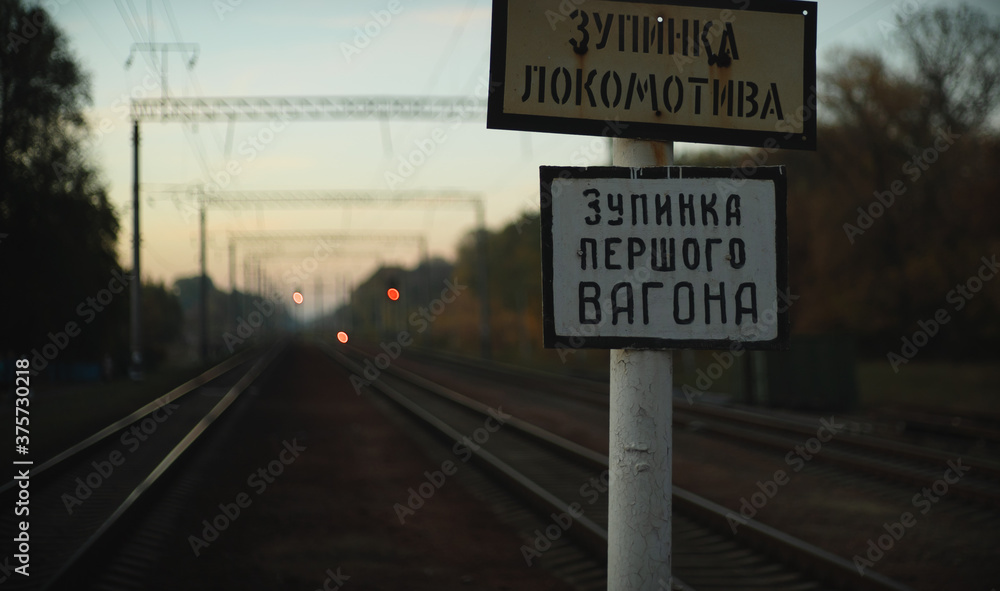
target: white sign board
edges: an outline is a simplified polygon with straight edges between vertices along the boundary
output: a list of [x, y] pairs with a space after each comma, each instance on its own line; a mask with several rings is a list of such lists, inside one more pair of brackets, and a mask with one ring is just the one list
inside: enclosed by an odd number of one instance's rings
[[749, 177], [734, 178], [731, 168], [668, 167], [634, 168], [616, 167], [544, 167], [540, 167], [542, 206], [542, 239], [545, 345], [612, 349], [629, 348], [726, 348], [738, 342], [749, 348], [779, 348], [787, 342], [787, 317], [779, 299], [787, 292], [787, 241], [784, 167], [760, 167]]
[[492, 128], [788, 148], [815, 149], [816, 126], [815, 107], [816, 2], [781, 0], [631, 0], [493, 0], [490, 91], [487, 125]]

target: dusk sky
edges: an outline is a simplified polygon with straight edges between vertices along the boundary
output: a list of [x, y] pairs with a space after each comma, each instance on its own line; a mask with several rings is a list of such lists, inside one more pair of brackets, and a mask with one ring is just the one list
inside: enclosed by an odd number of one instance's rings
[[[380, 0], [351, 2], [235, 0], [113, 0], [51, 0], [43, 3], [69, 38], [71, 49], [91, 77], [93, 104], [88, 114], [95, 132], [93, 151], [123, 225], [118, 247], [124, 267], [131, 267], [131, 129], [127, 107], [130, 96], [160, 97], [159, 56], [135, 55], [129, 68], [124, 66], [133, 42], [193, 42], [199, 45], [196, 64], [189, 69], [187, 53], [170, 52], [166, 66], [170, 96], [436, 95], [484, 97], [489, 68], [491, 4], [488, 0]], [[454, 125], [433, 121], [347, 122], [295, 122], [271, 135], [265, 122], [239, 122], [234, 126], [231, 157], [243, 164], [229, 190], [325, 189], [330, 190], [455, 189], [481, 193], [486, 201], [486, 224], [495, 229], [526, 210], [538, 208], [538, 165], [608, 164], [608, 143], [604, 138], [488, 130], [484, 120]], [[228, 288], [228, 233], [244, 231], [415, 233], [427, 235], [432, 254], [451, 257], [458, 239], [475, 225], [472, 210], [299, 208], [290, 210], [209, 210], [208, 272], [221, 288]], [[161, 189], [170, 184], [204, 183], [225, 167], [226, 123], [145, 123], [142, 127], [141, 181], [145, 190]], [[169, 282], [198, 272], [197, 216], [162, 196], [142, 202], [143, 276]], [[836, 47], [878, 47], [886, 45], [884, 32], [897, 14], [932, 1], [820, 0], [818, 14], [819, 70]], [[379, 263], [412, 264], [418, 259], [415, 247], [372, 244], [355, 246], [365, 257], [331, 257], [322, 269], [328, 285], [363, 278]], [[400, 160], [430, 140], [434, 151], [407, 176]], [[289, 258], [271, 260], [274, 277], [305, 254], [289, 245]], [[1000, 16], [1000, 2], [979, 0], [973, 6]], [[695, 148], [690, 144], [678, 144], [678, 152]], [[255, 136], [261, 149], [251, 148]]]

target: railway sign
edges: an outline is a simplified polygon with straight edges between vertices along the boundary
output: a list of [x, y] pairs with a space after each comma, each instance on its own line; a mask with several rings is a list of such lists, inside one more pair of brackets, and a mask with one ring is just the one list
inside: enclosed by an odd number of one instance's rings
[[787, 305], [783, 302], [787, 289], [786, 185], [784, 167], [760, 167], [748, 177], [733, 178], [732, 168], [671, 167], [544, 167], [540, 167], [543, 281], [544, 346], [551, 347], [622, 349], [627, 348], [692, 348], [723, 349], [733, 347], [771, 349], [784, 347], [788, 337]]
[[491, 128], [723, 144], [806, 149], [816, 149], [815, 87], [816, 2], [783, 0], [632, 0], [493, 0], [490, 89], [487, 126]]

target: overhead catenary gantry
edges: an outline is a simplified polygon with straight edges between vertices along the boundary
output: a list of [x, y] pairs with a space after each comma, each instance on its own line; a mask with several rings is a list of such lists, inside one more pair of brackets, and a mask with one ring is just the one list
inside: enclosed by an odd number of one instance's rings
[[310, 242], [315, 243], [317, 248], [335, 247], [347, 242], [377, 242], [385, 244], [416, 244], [419, 252], [419, 257], [422, 261], [427, 259], [427, 240], [425, 235], [414, 233], [331, 232], [252, 231], [251, 231], [229, 232], [230, 269], [233, 268], [236, 247], [240, 244], [245, 243], [266, 244], [264, 243]]
[[[185, 206], [185, 212], [197, 211], [199, 217], [200, 271], [200, 350], [203, 359], [207, 357], [207, 318], [208, 312], [206, 254], [206, 212], [207, 208], [234, 210], [249, 208], [332, 207], [395, 207], [470, 208], [474, 211], [480, 260], [479, 277], [481, 291], [488, 294], [488, 268], [486, 262], [485, 202], [481, 193], [458, 190], [330, 190], [204, 191], [203, 186], [178, 184], [161, 189], [151, 190], [147, 194], [181, 195], [193, 199], [190, 207]], [[483, 297], [480, 307], [480, 321], [484, 355], [488, 355], [490, 316], [489, 302]], [[230, 291], [234, 289], [233, 254], [230, 250]]]
[[178, 184], [168, 188], [144, 191], [148, 194], [163, 194], [177, 196], [189, 196], [192, 200], [192, 207], [235, 210], [250, 208], [333, 207], [402, 207], [473, 208], [477, 228], [483, 228], [485, 223], [485, 200], [480, 192], [444, 189], [440, 190], [300, 190], [293, 189], [250, 191], [218, 191], [206, 192], [201, 185]]
[[[305, 281], [318, 269], [320, 261], [325, 260], [332, 252], [340, 250], [347, 243], [417, 244], [420, 261], [427, 261], [427, 240], [425, 236], [418, 234], [355, 232], [306, 233], [271, 231], [260, 231], [256, 232], [229, 232], [229, 257], [231, 297], [235, 292], [236, 245], [247, 243], [261, 245], [268, 245], [288, 243], [313, 243], [313, 248], [302, 253], [299, 264], [295, 265], [286, 275], [293, 275], [301, 281]], [[258, 262], [258, 269], [256, 274], [258, 295], [272, 295], [270, 288], [265, 286], [259, 264], [261, 259], [290, 254], [278, 252], [248, 253]], [[364, 253], [351, 252], [353, 257]], [[244, 283], [248, 280], [244, 269]]]
[[[314, 243], [313, 256], [318, 256], [317, 253], [327, 253], [344, 243], [361, 242], [378, 242], [384, 244], [417, 244], [420, 261], [427, 261], [427, 239], [423, 234], [352, 232], [335, 232], [311, 233], [262, 231], [260, 232], [229, 232], [229, 267], [231, 291], [234, 292], [236, 253], [237, 246], [244, 243], [265, 244], [296, 242]], [[306, 272], [313, 272], [307, 268]], [[308, 256], [303, 260], [309, 260]]]
[[[243, 258], [244, 290], [248, 292], [246, 285], [256, 261], [258, 269], [262, 260], [296, 260], [302, 262], [315, 255], [315, 250], [286, 250], [282, 248], [261, 248], [246, 252]], [[316, 272], [313, 283], [314, 293], [312, 298], [314, 315], [318, 320], [322, 321], [323, 311], [323, 285], [331, 285], [324, 281], [322, 274]], [[338, 246], [333, 249], [338, 257], [350, 257], [352, 264], [355, 257], [379, 258], [385, 255], [384, 249], [372, 250], [363, 250], [343, 249]], [[342, 275], [340, 281], [334, 284], [341, 304], [352, 302], [350, 283], [346, 276]], [[231, 262], [230, 277], [231, 294], [235, 294], [235, 265]], [[230, 297], [230, 316], [235, 317], [235, 297]], [[332, 261], [328, 259], [320, 262], [322, 264], [342, 262], [346, 262], [338, 259]], [[308, 284], [308, 276], [302, 279], [303, 286]], [[231, 261], [235, 260], [231, 251]], [[258, 287], [258, 291], [264, 291]]]
[[[453, 122], [485, 120], [487, 100], [473, 96], [438, 97], [434, 96], [320, 96], [276, 97], [169, 97], [165, 95], [157, 99], [134, 99], [130, 111], [133, 122], [133, 261], [130, 317], [131, 329], [131, 376], [141, 378], [143, 370], [141, 315], [140, 205], [139, 200], [140, 189], [139, 126], [141, 121], [164, 122], [260, 121], [265, 120], [302, 121], [334, 120], [353, 121], [364, 120], [385, 121], [389, 119], [440, 120]], [[484, 353], [488, 353], [488, 325], [484, 328], [483, 341]], [[483, 305], [488, 307], [488, 298], [484, 292]]]
[[376, 120], [386, 118], [403, 119], [482, 120], [486, 114], [486, 100], [470, 96], [422, 96], [404, 97], [382, 96], [301, 96], [297, 97], [178, 97], [163, 99], [136, 99], [131, 102], [131, 119], [159, 122], [255, 121], [279, 119], [292, 120]]

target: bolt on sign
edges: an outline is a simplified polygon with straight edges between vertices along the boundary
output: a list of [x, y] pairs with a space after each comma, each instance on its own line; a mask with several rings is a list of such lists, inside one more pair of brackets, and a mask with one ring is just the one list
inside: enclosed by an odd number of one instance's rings
[[749, 177], [734, 178], [730, 168], [676, 167], [544, 167], [540, 167], [541, 195], [544, 345], [550, 347], [621, 349], [626, 348], [686, 348], [725, 349], [739, 342], [746, 348], [775, 349], [786, 346], [788, 334], [787, 306], [780, 299], [787, 291], [786, 179], [784, 166], [760, 167]]
[[638, 2], [613, 0], [493, 0], [490, 92], [487, 127], [492, 128], [724, 144], [806, 149], [816, 149], [815, 94], [816, 2], [784, 0], [683, 0]]

